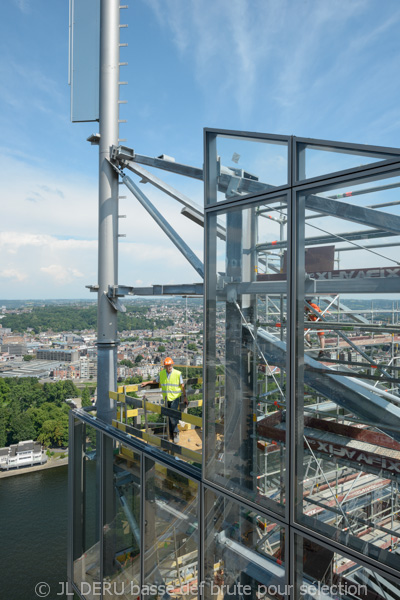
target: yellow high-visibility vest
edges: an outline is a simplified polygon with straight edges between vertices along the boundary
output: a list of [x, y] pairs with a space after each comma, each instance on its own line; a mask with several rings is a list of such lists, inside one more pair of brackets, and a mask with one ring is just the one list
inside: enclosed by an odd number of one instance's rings
[[163, 399], [171, 402], [180, 396], [182, 392], [181, 387], [180, 381], [181, 375], [181, 371], [173, 369], [170, 374], [169, 379], [168, 378], [168, 374], [164, 368], [160, 373], [159, 378], [160, 386], [162, 390]]

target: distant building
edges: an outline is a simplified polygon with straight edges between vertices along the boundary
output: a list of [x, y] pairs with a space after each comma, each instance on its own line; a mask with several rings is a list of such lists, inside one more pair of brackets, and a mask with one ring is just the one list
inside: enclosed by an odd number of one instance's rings
[[8, 470], [13, 468], [28, 467], [37, 464], [43, 464], [47, 462], [47, 458], [42, 449], [40, 443], [29, 440], [0, 449], [0, 470]]
[[78, 379], [80, 376], [80, 372], [79, 368], [74, 365], [66, 365], [62, 368], [57, 368], [50, 372], [50, 377], [56, 380], [67, 380]]
[[68, 350], [46, 349], [38, 349], [37, 352], [37, 360], [54, 360], [62, 362], [75, 362], [79, 360], [79, 352], [76, 350]]
[[1, 347], [1, 352], [4, 353], [8, 353], [17, 357], [18, 356], [22, 356], [28, 353], [27, 348], [27, 347], [25, 343], [12, 343], [6, 342], [8, 343], [3, 343]]
[[81, 357], [80, 362], [80, 378], [83, 379], [91, 379], [89, 378], [95, 379], [97, 376], [97, 361], [89, 359], [86, 357]]
[[203, 357], [200, 355], [192, 357], [191, 361], [191, 365], [194, 366], [202, 366], [203, 362]]

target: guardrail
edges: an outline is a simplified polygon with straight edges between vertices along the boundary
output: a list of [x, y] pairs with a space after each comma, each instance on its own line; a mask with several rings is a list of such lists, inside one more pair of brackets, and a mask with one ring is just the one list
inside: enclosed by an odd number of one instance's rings
[[[202, 453], [164, 439], [158, 435], [149, 431], [148, 414], [156, 414], [165, 417], [172, 417], [195, 428], [202, 429], [202, 418], [188, 413], [183, 410], [173, 409], [158, 403], [148, 401], [147, 395], [161, 395], [161, 389], [154, 386], [149, 390], [144, 390], [139, 383], [130, 385], [118, 386], [118, 392], [109, 391], [109, 397], [117, 402], [117, 419], [113, 420], [112, 425], [116, 428], [132, 436], [140, 439], [152, 445], [159, 447], [164, 450], [183, 457], [197, 463], [201, 463]], [[134, 418], [144, 415], [145, 423], [144, 429], [127, 422], [128, 418]], [[202, 378], [193, 378], [184, 383], [190, 394], [190, 386], [196, 384], [202, 384]], [[204, 404], [202, 400], [190, 401], [187, 408], [200, 407]], [[140, 398], [129, 395], [128, 393], [145, 391], [145, 395]], [[193, 389], [193, 393], [199, 391]]]

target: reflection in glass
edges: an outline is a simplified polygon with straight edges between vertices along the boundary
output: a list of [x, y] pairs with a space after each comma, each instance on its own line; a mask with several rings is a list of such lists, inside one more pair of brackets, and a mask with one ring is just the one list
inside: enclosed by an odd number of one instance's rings
[[99, 503], [96, 494], [96, 471], [99, 461], [99, 455], [97, 451], [98, 434], [94, 428], [75, 420], [73, 437], [74, 441], [74, 523], [73, 548], [73, 575], [74, 581], [78, 588], [90, 598], [87, 594], [88, 589], [92, 589], [93, 585], [100, 582], [101, 574], [100, 564], [99, 519]]
[[[286, 438], [284, 412], [286, 403], [286, 312], [287, 266], [287, 210], [286, 199], [281, 197], [268, 203], [218, 214], [218, 220], [211, 214], [208, 224], [208, 281], [206, 309], [207, 331], [206, 382], [206, 422], [207, 433], [206, 478], [244, 497], [266, 505], [271, 504], [283, 512], [285, 499], [285, 456]], [[225, 240], [216, 236], [216, 223], [221, 224], [227, 231]], [[279, 423], [280, 432], [271, 437], [272, 426]]]
[[205, 598], [280, 598], [287, 595], [285, 588], [284, 542], [285, 543], [284, 529], [255, 511], [251, 511], [238, 503], [206, 489], [205, 499]]
[[336, 552], [300, 536], [296, 536], [295, 541], [298, 556], [296, 578], [296, 597], [308, 600], [319, 598], [341, 600], [398, 600], [400, 594], [398, 586], [389, 576], [380, 574]]
[[296, 143], [297, 154], [296, 158], [298, 167], [297, 169], [298, 181], [330, 174], [344, 170], [357, 168], [393, 158], [399, 158], [399, 152], [394, 149], [373, 149], [361, 146], [356, 149], [351, 149], [345, 144], [328, 143], [324, 145], [317, 142], [311, 142], [305, 143]]
[[140, 456], [121, 444], [114, 454], [113, 467], [113, 482], [105, 492], [105, 504], [104, 510], [106, 517], [103, 529], [103, 562], [104, 582], [109, 585], [103, 585], [103, 597], [108, 598], [118, 597], [124, 599], [132, 598], [132, 590], [139, 590], [140, 584]]
[[218, 134], [216, 141], [216, 157], [211, 159], [217, 161], [217, 174], [215, 197], [217, 201], [241, 197], [273, 190], [276, 187], [286, 185], [288, 181], [288, 142], [286, 137], [274, 136], [269, 136], [253, 138], [241, 136]]
[[187, 600], [197, 597], [197, 589], [199, 578], [198, 556], [199, 536], [198, 497], [198, 484], [187, 477], [146, 458], [145, 463], [146, 472], [145, 479], [145, 566], [143, 582], [147, 589], [144, 590], [144, 596], [153, 599], [163, 598], [166, 588], [170, 597], [180, 598], [184, 596]]
[[[314, 189], [299, 196], [299, 205], [303, 204], [305, 246], [303, 251], [306, 279], [298, 284], [306, 289], [298, 307], [299, 354], [304, 356], [304, 369], [299, 367], [297, 400], [301, 427], [298, 431], [298, 468], [302, 483], [300, 520], [308, 526], [388, 565], [398, 569], [398, 541], [400, 537], [399, 508], [400, 444], [399, 342], [400, 338], [398, 302], [400, 293], [397, 247], [400, 243], [400, 209], [396, 197], [400, 180], [397, 176], [384, 180], [347, 182], [339, 189]], [[325, 262], [316, 269], [310, 258], [314, 252]]]

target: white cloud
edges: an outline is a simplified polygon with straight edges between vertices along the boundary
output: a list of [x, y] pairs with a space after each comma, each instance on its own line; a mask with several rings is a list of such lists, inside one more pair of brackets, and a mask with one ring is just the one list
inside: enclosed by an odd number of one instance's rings
[[8, 279], [19, 282], [24, 281], [27, 277], [28, 276], [24, 273], [15, 269], [4, 269], [0, 271], [0, 278]]
[[8, 231], [34, 232], [38, 234], [43, 232], [58, 235], [74, 237], [93, 238], [97, 237], [97, 183], [94, 176], [92, 181], [84, 175], [71, 172], [70, 176], [52, 172], [44, 165], [33, 162], [26, 164], [24, 157], [11, 156], [0, 148], [0, 178], [2, 182], [2, 197], [6, 200], [2, 205], [2, 229]]
[[97, 241], [88, 240], [66, 239], [59, 239], [47, 234], [39, 234], [12, 232], [0, 232], [0, 248], [10, 253], [14, 253], [24, 247], [35, 247], [43, 249], [47, 252], [52, 253], [61, 250], [80, 250], [97, 249]]
[[69, 267], [65, 267], [61, 265], [52, 264], [47, 267], [41, 267], [41, 271], [49, 275], [55, 283], [64, 285], [73, 282], [75, 278], [80, 278], [84, 276], [81, 272], [74, 268]]

